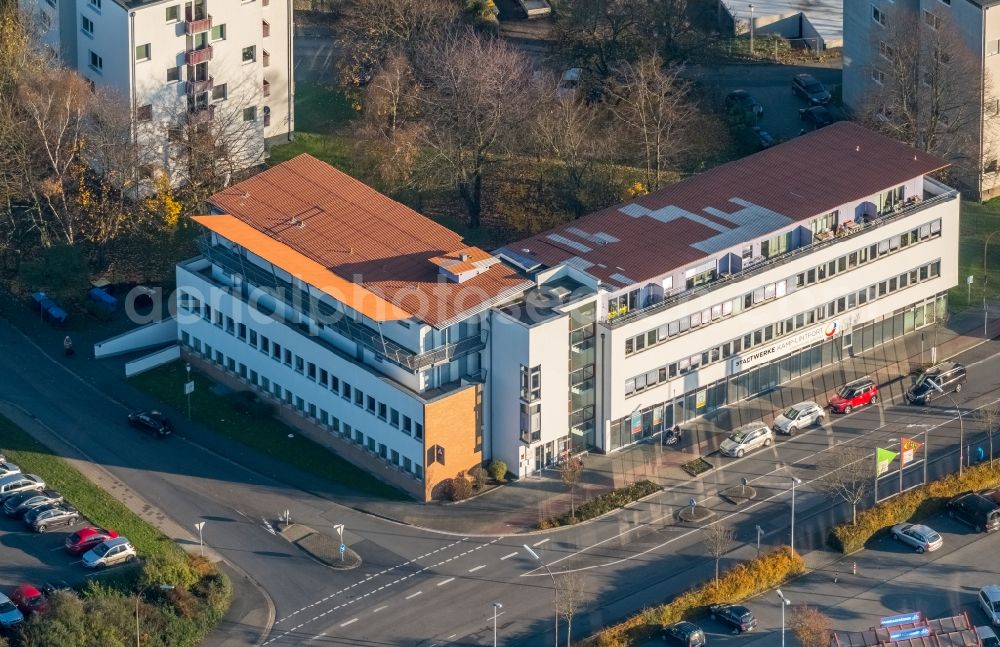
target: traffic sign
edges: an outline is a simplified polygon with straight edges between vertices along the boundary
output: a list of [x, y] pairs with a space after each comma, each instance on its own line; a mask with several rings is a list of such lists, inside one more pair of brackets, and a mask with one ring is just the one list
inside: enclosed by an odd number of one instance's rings
[[195, 389], [195, 381], [187, 381], [184, 386], [184, 391], [185, 395], [189, 395], [193, 393]]
[[694, 498], [690, 498], [688, 503], [689, 507], [694, 508], [696, 505], [696, 501]]

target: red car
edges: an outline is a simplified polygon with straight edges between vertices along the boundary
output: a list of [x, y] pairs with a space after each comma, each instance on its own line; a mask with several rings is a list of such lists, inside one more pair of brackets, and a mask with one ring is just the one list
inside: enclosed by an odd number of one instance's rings
[[22, 584], [15, 588], [11, 594], [10, 599], [25, 616], [35, 613], [44, 613], [49, 610], [49, 606], [48, 602], [39, 590], [30, 584]]
[[65, 542], [65, 548], [70, 554], [79, 555], [88, 551], [104, 541], [118, 537], [118, 533], [113, 530], [93, 527], [87, 527], [75, 532], [68, 537]]
[[866, 377], [849, 383], [839, 388], [836, 394], [830, 399], [829, 404], [831, 411], [838, 413], [850, 413], [853, 409], [864, 405], [878, 403], [878, 388], [872, 379]]

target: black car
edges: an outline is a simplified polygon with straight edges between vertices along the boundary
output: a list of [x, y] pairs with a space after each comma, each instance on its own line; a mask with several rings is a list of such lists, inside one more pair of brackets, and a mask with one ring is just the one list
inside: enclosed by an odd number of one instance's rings
[[73, 525], [79, 521], [80, 515], [76, 509], [66, 504], [44, 506], [30, 510], [24, 515], [24, 520], [27, 525], [37, 532], [42, 533], [51, 527], [63, 525]]
[[130, 425], [137, 428], [160, 437], [166, 437], [173, 433], [174, 429], [173, 424], [163, 413], [155, 411], [142, 411], [129, 414], [128, 421]]
[[1000, 529], [1000, 510], [994, 500], [982, 494], [969, 492], [958, 496], [950, 500], [947, 504], [948, 513], [951, 518], [961, 521], [974, 528], [976, 532], [990, 532]]
[[703, 630], [692, 622], [683, 621], [663, 628], [663, 638], [668, 644], [675, 645], [680, 645], [684, 647], [702, 647], [708, 643]]
[[729, 626], [733, 627], [733, 633], [743, 633], [752, 631], [757, 625], [757, 621], [752, 612], [744, 606], [740, 605], [726, 604], [717, 604], [710, 607], [711, 618]]
[[777, 143], [774, 137], [767, 131], [755, 125], [751, 130], [758, 146], [762, 150], [772, 147]]
[[65, 592], [70, 593], [75, 591], [66, 581], [58, 579], [46, 581], [40, 588], [41, 592], [46, 598], [50, 598], [58, 592]]
[[810, 74], [803, 73], [795, 76], [792, 80], [792, 91], [813, 105], [824, 105], [830, 101], [831, 95], [822, 84]]
[[21, 516], [31, 509], [42, 506], [62, 503], [64, 499], [60, 493], [54, 490], [43, 490], [41, 491], [33, 491], [23, 492], [12, 497], [5, 502], [3, 506], [4, 513], [8, 516], [13, 517], [17, 517]]
[[800, 118], [804, 121], [812, 125], [815, 130], [834, 123], [834, 119], [832, 114], [825, 106], [813, 106], [809, 108], [800, 109]]
[[756, 120], [762, 118], [764, 110], [762, 104], [751, 94], [743, 90], [735, 90], [727, 95], [724, 101], [724, 106], [727, 113], [732, 113], [735, 111], [750, 113]]
[[935, 397], [952, 392], [959, 393], [968, 379], [965, 367], [960, 364], [952, 362], [946, 362], [931, 367], [922, 372], [912, 387], [905, 392], [905, 399], [909, 402], [915, 404], [925, 404]]

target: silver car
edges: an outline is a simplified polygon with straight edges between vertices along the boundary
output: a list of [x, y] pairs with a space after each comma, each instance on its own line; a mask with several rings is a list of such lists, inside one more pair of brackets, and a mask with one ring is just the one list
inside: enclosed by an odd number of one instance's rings
[[793, 435], [798, 431], [813, 424], [822, 424], [826, 414], [822, 407], [811, 401], [804, 401], [790, 407], [775, 419], [773, 426], [775, 432], [787, 435]]
[[23, 621], [24, 617], [22, 613], [5, 594], [0, 593], [0, 627], [9, 628], [15, 626]]
[[720, 453], [727, 456], [736, 457], [742, 457], [747, 453], [762, 447], [770, 446], [773, 441], [773, 433], [767, 425], [761, 422], [744, 425], [738, 428], [725, 440], [720, 444]]
[[130, 563], [137, 559], [136, 551], [126, 538], [121, 537], [106, 540], [83, 555], [82, 562], [85, 567], [93, 569], [107, 567], [123, 563]]
[[984, 587], [979, 590], [978, 596], [980, 605], [994, 626], [1000, 626], [1000, 585], [992, 584]]
[[21, 469], [16, 465], [12, 463], [7, 462], [4, 460], [0, 460], [0, 477], [21, 473]]
[[940, 548], [943, 544], [943, 538], [935, 531], [926, 525], [903, 523], [893, 526], [892, 531], [893, 538], [916, 549], [917, 553], [932, 552]]

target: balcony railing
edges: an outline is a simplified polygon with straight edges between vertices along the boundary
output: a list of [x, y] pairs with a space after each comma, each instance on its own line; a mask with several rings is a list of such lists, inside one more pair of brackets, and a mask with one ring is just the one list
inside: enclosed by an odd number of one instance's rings
[[207, 79], [199, 80], [190, 80], [186, 81], [186, 94], [194, 94], [211, 91], [213, 87], [214, 83], [213, 77], [209, 76]]
[[189, 119], [191, 123], [205, 123], [211, 121], [214, 117], [215, 105], [209, 105], [207, 106], [193, 107], [188, 110]]
[[744, 280], [755, 275], [856, 236], [926, 209], [955, 199], [959, 192], [925, 177], [925, 183], [940, 191], [915, 203], [907, 204], [896, 210], [858, 224], [846, 234], [808, 244], [790, 251], [755, 263], [737, 272], [721, 276], [709, 283], [681, 292], [649, 305], [603, 321], [609, 327], [613, 329], [668, 309], [678, 304], [707, 294], [720, 287]]
[[197, 19], [188, 19], [185, 24], [185, 31], [187, 35], [191, 36], [195, 34], [210, 31], [213, 26], [212, 15], [205, 15], [207, 16]]
[[213, 52], [212, 46], [206, 46], [199, 49], [194, 49], [186, 51], [185, 56], [187, 65], [194, 65], [210, 61], [212, 60]]

